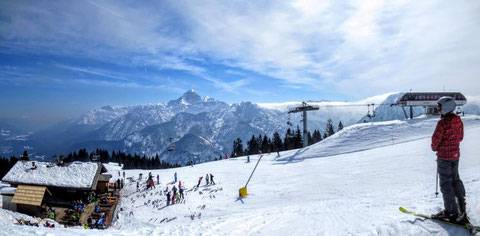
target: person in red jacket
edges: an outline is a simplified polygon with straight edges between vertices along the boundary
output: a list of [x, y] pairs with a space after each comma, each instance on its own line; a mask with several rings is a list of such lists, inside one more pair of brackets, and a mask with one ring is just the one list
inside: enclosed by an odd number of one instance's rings
[[460, 155], [460, 143], [463, 139], [464, 130], [461, 118], [453, 113], [456, 107], [455, 100], [451, 97], [442, 97], [437, 101], [438, 105], [437, 108], [441, 114], [441, 119], [438, 123], [432, 137], [431, 149], [436, 152], [437, 158], [437, 169], [440, 180], [440, 186], [444, 202], [445, 209], [432, 217], [453, 222], [464, 222], [468, 220], [466, 214], [465, 189], [458, 172], [458, 168]]

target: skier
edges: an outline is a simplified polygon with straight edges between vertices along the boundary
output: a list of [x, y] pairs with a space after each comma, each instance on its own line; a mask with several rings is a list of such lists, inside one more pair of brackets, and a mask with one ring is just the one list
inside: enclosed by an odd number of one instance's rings
[[203, 178], [203, 176], [202, 176], [200, 177], [199, 178], [199, 182], [198, 180], [197, 188], [198, 188]]
[[147, 180], [146, 183], [146, 189], [149, 190], [151, 186], [150, 184], [150, 180]]
[[250, 163], [250, 157], [251, 156], [247, 155], [247, 163]]
[[170, 203], [171, 195], [169, 191], [166, 196], [167, 196], [167, 206], [171, 204]]
[[173, 191], [173, 195], [176, 195], [177, 191], [177, 189], [174, 185], [172, 189]]
[[211, 174], [210, 175], [210, 180], [212, 185], [216, 184], [215, 183], [213, 179], [214, 176]]
[[174, 181], [176, 184], [177, 180], [177, 173], [175, 171], [174, 176]]
[[437, 108], [442, 117], [438, 122], [432, 137], [431, 149], [436, 152], [437, 158], [437, 168], [440, 179], [440, 186], [443, 197], [445, 209], [434, 215], [432, 217], [455, 223], [464, 223], [469, 221], [466, 215], [465, 190], [464, 186], [459, 176], [458, 169], [460, 154], [459, 144], [463, 139], [463, 123], [460, 117], [454, 114], [456, 106], [454, 98], [446, 96], [441, 98], [437, 101], [438, 105]]
[[139, 190], [139, 182], [137, 182], [137, 187], [136, 185], [137, 189], [137, 193]]
[[97, 227], [102, 228], [104, 228], [105, 227], [104, 220], [103, 218], [99, 218], [97, 225]]
[[55, 218], [55, 214], [54, 211], [50, 211], [49, 209], [48, 217], [51, 219], [54, 219]]
[[160, 184], [159, 181], [159, 175], [157, 173], [157, 184], [159, 185]]
[[183, 195], [184, 189], [183, 188], [179, 188], [179, 192], [181, 200], [182, 199], [184, 199], [184, 193]]
[[205, 177], [206, 181], [206, 185], [209, 185], [209, 174], [206, 174], [206, 179]]

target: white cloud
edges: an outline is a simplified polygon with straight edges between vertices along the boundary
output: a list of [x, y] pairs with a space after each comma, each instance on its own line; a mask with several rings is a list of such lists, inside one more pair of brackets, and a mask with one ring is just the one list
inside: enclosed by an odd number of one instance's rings
[[125, 75], [121, 75], [117, 73], [113, 73], [109, 71], [103, 69], [97, 68], [90, 68], [92, 67], [86, 68], [66, 65], [60, 64], [54, 64], [54, 66], [63, 69], [78, 72], [89, 74], [96, 75], [113, 79], [125, 81], [132, 81], [129, 79], [125, 78], [124, 79]]
[[123, 19], [126, 19], [123, 16], [114, 11], [103, 6], [99, 4], [94, 1], [88, 0], [88, 2], [89, 2], [95, 6], [96, 6], [110, 13]]
[[250, 80], [248, 79], [242, 79], [230, 82], [226, 82], [222, 80], [216, 78], [210, 77], [212, 76], [203, 75], [202, 78], [213, 83], [214, 86], [223, 90], [224, 91], [229, 92], [233, 92], [237, 93], [239, 88], [240, 88], [250, 83]]
[[[208, 66], [212, 64], [222, 64], [245, 71], [252, 71], [279, 81], [279, 86], [302, 90], [331, 90], [353, 99], [394, 91], [421, 90], [439, 90], [445, 86], [449, 90], [456, 90], [471, 94], [478, 94], [480, 83], [476, 81], [480, 70], [480, 3], [476, 1], [386, 1], [382, 0], [349, 2], [302, 0], [287, 2], [256, 1], [252, 2], [206, 1], [196, 5], [188, 1], [154, 2], [132, 5], [128, 3], [115, 1], [103, 1], [99, 3], [92, 0], [86, 1], [45, 3], [29, 4], [2, 2], [0, 13], [12, 21], [0, 21], [0, 33], [2, 39], [7, 39], [5, 45], [26, 50], [42, 50], [52, 53], [78, 55], [117, 63], [186, 71], [202, 78], [227, 91], [250, 86], [249, 80], [225, 81], [210, 72]], [[90, 72], [116, 76], [96, 70]], [[15, 40], [24, 42], [15, 45]]]

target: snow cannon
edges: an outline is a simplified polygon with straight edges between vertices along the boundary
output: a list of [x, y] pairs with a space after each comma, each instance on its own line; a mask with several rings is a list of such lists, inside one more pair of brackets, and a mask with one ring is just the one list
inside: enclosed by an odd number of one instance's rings
[[240, 188], [239, 191], [239, 197], [244, 197], [248, 195], [247, 192], [247, 186], [257, 167], [260, 161], [263, 156], [264, 155], [261, 155], [258, 160], [256, 165], [249, 178], [247, 182], [244, 187]]

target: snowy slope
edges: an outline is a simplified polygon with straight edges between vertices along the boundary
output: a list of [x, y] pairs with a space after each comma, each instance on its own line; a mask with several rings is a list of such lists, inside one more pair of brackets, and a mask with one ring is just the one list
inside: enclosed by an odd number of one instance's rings
[[[113, 227], [105, 231], [74, 229], [50, 229], [10, 225], [8, 220], [0, 220], [3, 225], [0, 235], [148, 235], [468, 235], [466, 230], [429, 221], [421, 221], [410, 215], [403, 214], [398, 210], [398, 206], [424, 213], [433, 213], [442, 209], [442, 197], [435, 197], [435, 155], [430, 149], [430, 138], [438, 118], [428, 118], [409, 121], [397, 121], [351, 126], [322, 142], [304, 149], [283, 152], [279, 158], [273, 153], [263, 157], [248, 187], [248, 197], [238, 199], [238, 189], [245, 184], [259, 157], [251, 155], [252, 163], [246, 163], [246, 157], [225, 160], [201, 164], [190, 167], [151, 171], [155, 177], [159, 173], [161, 184], [155, 189], [135, 192], [135, 183], [128, 183], [122, 193], [121, 211], [117, 210], [118, 218]], [[480, 141], [480, 116], [463, 117], [465, 125], [465, 137], [461, 145], [460, 173], [467, 192], [467, 210], [473, 224], [480, 225], [480, 187], [478, 148]], [[186, 195], [186, 203], [165, 207], [165, 197], [159, 193], [172, 181], [175, 172], [189, 191]], [[199, 177], [212, 172], [217, 184], [212, 186], [201, 185], [197, 190], [192, 189]], [[125, 175], [137, 179], [140, 172], [146, 177], [149, 171], [128, 170]], [[107, 167], [114, 177], [118, 179], [118, 166], [112, 165]], [[0, 209], [0, 217], [5, 218], [12, 214]], [[392, 143], [391, 134], [395, 137]], [[192, 220], [191, 215], [197, 216]]]

